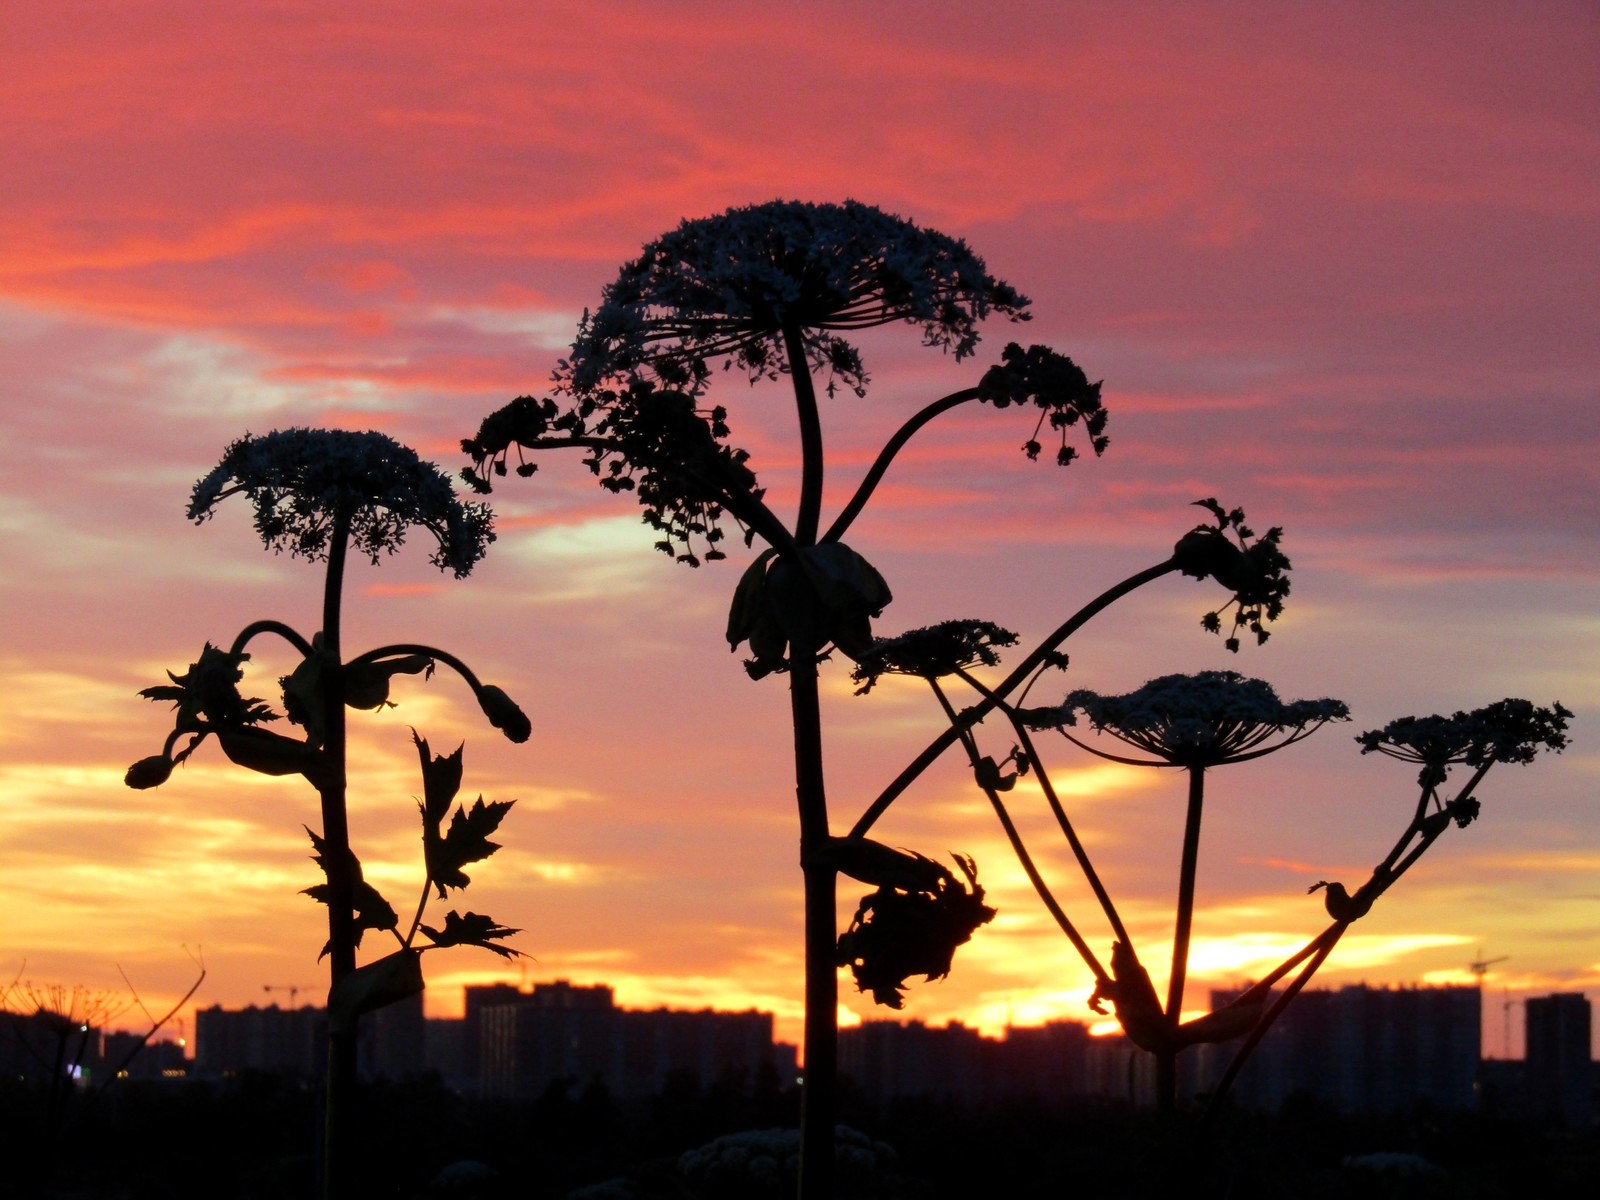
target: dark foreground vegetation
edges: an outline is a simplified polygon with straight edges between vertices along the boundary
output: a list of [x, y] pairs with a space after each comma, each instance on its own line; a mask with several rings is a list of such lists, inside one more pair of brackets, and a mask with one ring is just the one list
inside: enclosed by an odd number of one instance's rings
[[[1306, 1100], [1273, 1117], [1230, 1113], [1203, 1137], [1189, 1118], [1131, 1111], [1108, 1104], [970, 1106], [928, 1101], [870, 1102], [845, 1086], [837, 1195], [886, 1200], [1040, 1196], [1141, 1197], [1463, 1197], [1589, 1197], [1600, 1174], [1600, 1140], [1595, 1131], [1562, 1130], [1480, 1114], [1419, 1111], [1382, 1117], [1344, 1117]], [[673, 1081], [653, 1100], [620, 1102], [596, 1088], [557, 1087], [524, 1102], [463, 1099], [427, 1079], [366, 1088], [358, 1107], [361, 1193], [373, 1197], [477, 1197], [525, 1200], [756, 1200], [793, 1195], [793, 1143], [770, 1131], [796, 1127], [799, 1095], [767, 1080], [703, 1087], [687, 1076]], [[314, 1194], [319, 1090], [261, 1074], [214, 1083], [126, 1081], [90, 1107], [51, 1112], [37, 1091], [0, 1084], [8, 1163], [0, 1193], [4, 1199], [295, 1200]]]

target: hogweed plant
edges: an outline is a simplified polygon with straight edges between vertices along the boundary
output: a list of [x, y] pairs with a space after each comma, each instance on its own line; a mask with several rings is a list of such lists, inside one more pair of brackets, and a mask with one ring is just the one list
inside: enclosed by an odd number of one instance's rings
[[[464, 680], [490, 723], [518, 744], [530, 737], [530, 722], [501, 688], [482, 683], [466, 664], [446, 651], [422, 644], [386, 645], [345, 658], [341, 631], [345, 566], [351, 548], [377, 563], [419, 528], [435, 542], [431, 562], [463, 579], [494, 540], [487, 506], [459, 501], [443, 471], [382, 434], [293, 428], [233, 442], [215, 470], [195, 484], [187, 515], [202, 524], [227, 497], [242, 493], [253, 505], [255, 527], [266, 548], [325, 564], [320, 630], [308, 637], [278, 620], [258, 620], [244, 627], [225, 650], [208, 642], [186, 672], [139, 694], [173, 706], [176, 719], [161, 751], [131, 766], [126, 781], [133, 788], [157, 787], [213, 735], [231, 762], [269, 776], [300, 776], [320, 794], [321, 831], [307, 829], [323, 880], [303, 890], [328, 910], [328, 937], [320, 956], [330, 960], [329, 1038], [323, 1178], [325, 1195], [351, 1195], [357, 1190], [346, 1131], [355, 1076], [357, 1023], [362, 1014], [422, 991], [421, 953], [448, 946], [473, 945], [507, 957], [518, 954], [503, 941], [516, 932], [485, 915], [449, 910], [438, 927], [422, 923], [431, 893], [441, 900], [470, 883], [462, 867], [491, 856], [499, 846], [489, 839], [515, 801], [454, 803], [462, 781], [462, 748], [440, 756], [413, 730], [423, 783], [420, 811], [424, 869], [420, 900], [404, 933], [396, 909], [367, 880], [351, 847], [346, 802], [346, 708], [378, 710], [387, 706], [396, 675], [431, 676], [441, 664]], [[267, 634], [282, 639], [301, 657], [297, 666], [280, 680], [283, 713], [239, 690], [252, 641]], [[357, 966], [357, 949], [372, 930], [392, 935], [396, 949]], [[301, 732], [291, 736], [266, 727], [284, 718]]]
[[[1268, 1029], [1326, 960], [1343, 934], [1452, 825], [1465, 828], [1479, 813], [1476, 786], [1495, 762], [1530, 763], [1539, 751], [1564, 749], [1569, 712], [1558, 704], [1543, 709], [1515, 698], [1449, 718], [1406, 718], [1358, 737], [1363, 753], [1376, 752], [1422, 765], [1419, 800], [1389, 854], [1352, 894], [1341, 882], [1318, 881], [1309, 891], [1322, 892], [1333, 923], [1222, 1009], [1186, 1023], [1181, 1013], [1191, 945], [1206, 773], [1219, 767], [1250, 761], [1299, 742], [1329, 722], [1349, 720], [1347, 705], [1331, 699], [1282, 702], [1268, 684], [1225, 670], [1159, 677], [1128, 695], [1107, 696], [1077, 688], [1058, 706], [1028, 708], [1004, 698], [1022, 678], [1018, 671], [993, 688], [971, 674], [972, 667], [997, 665], [999, 649], [1015, 643], [1015, 635], [986, 621], [953, 621], [880, 641], [855, 669], [865, 691], [886, 673], [926, 679], [950, 726], [947, 737], [961, 744], [1031, 884], [1095, 979], [1090, 1006], [1103, 1013], [1107, 1002], [1131, 1043], [1155, 1057], [1157, 1106], [1169, 1110], [1177, 1106], [1177, 1056], [1186, 1048], [1203, 1043], [1242, 1042], [1212, 1092], [1207, 1114], [1219, 1103]], [[1054, 730], [1085, 752], [1124, 765], [1184, 770], [1188, 784], [1166, 999], [1159, 997], [1137, 948], [1069, 815], [1031, 734]], [[1109, 964], [1099, 956], [1038, 868], [1003, 797], [1031, 773], [1111, 933]], [[979, 748], [977, 724], [996, 708], [1008, 723], [1013, 747], [999, 762]], [[1440, 794], [1452, 766], [1469, 766], [1474, 774], [1453, 797]], [[973, 692], [978, 702], [958, 710], [941, 679], [955, 679]], [[1135, 754], [1104, 749], [1079, 736], [1080, 721]], [[1236, 618], [1263, 639], [1247, 588]], [[1019, 701], [1040, 673], [1064, 661], [1040, 660]], [[853, 832], [864, 833], [883, 806], [881, 802]], [[1298, 968], [1292, 982], [1276, 996], [1271, 989]], [[1288, 566], [1274, 545], [1274, 570]], [[1206, 614], [1204, 627], [1219, 629], [1215, 614]], [[1187, 557], [1195, 545], [1179, 542], [1180, 557]], [[1216, 577], [1239, 582], [1226, 570]]]
[[[886, 674], [919, 677], [927, 683], [947, 722], [946, 730], [877, 797], [850, 834], [861, 838], [935, 757], [960, 744], [1024, 871], [1050, 913], [1095, 977], [1094, 1005], [1117, 994], [1117, 978], [1139, 971], [1132, 940], [1042, 764], [1030, 734], [1043, 710], [1021, 708], [1021, 702], [1043, 674], [1068, 666], [1063, 646], [1094, 616], [1133, 591], [1174, 572], [1220, 584], [1228, 593], [1224, 604], [1202, 615], [1201, 628], [1221, 635], [1224, 615], [1232, 617], [1225, 648], [1237, 653], [1243, 628], [1261, 645], [1271, 637], [1267, 625], [1281, 615], [1290, 585], [1278, 527], [1257, 537], [1240, 509], [1226, 510], [1213, 498], [1195, 502], [1213, 517], [1181, 537], [1168, 558], [1113, 586], [1075, 612], [998, 683], [986, 685], [972, 671], [999, 665], [1001, 651], [1018, 643], [1016, 634], [986, 620], [953, 620], [878, 641], [858, 661], [853, 676], [865, 694]], [[1151, 1026], [1151, 1009], [1165, 1023], [1176, 1025], [1186, 969], [1205, 767], [1256, 756], [1303, 737], [1323, 721], [1344, 715], [1336, 701], [1282, 708], [1264, 684], [1234, 711], [1208, 715], [1202, 706], [1179, 732], [1151, 728], [1138, 744], [1151, 751], [1169, 747], [1175, 764], [1191, 767], [1190, 822], [1186, 835], [1169, 1003], [1175, 1016], [1167, 1023], [1147, 978], [1142, 976], [1151, 1003], [1140, 1005], [1141, 1026]], [[1021, 775], [1032, 771], [1087, 883], [1116, 937], [1108, 970], [1053, 893], [1027, 849], [1003, 798]], [[1000, 761], [979, 747], [979, 725], [992, 714], [1006, 723], [1015, 743]], [[1176, 1047], [1163, 1046], [1158, 1054], [1163, 1077], [1171, 1073]], [[972, 702], [959, 707], [949, 691], [952, 683], [971, 693]], [[1287, 732], [1276, 746], [1263, 745], [1277, 732]], [[1241, 678], [1229, 672], [1216, 672], [1223, 683]]]
[[[1174, 571], [1222, 581], [1232, 597], [1204, 621], [1219, 630], [1225, 613], [1263, 639], [1288, 590], [1275, 531], [1260, 539], [1211, 501], [1218, 523], [1191, 534], [1169, 560], [1118, 585], [1085, 607], [1029, 656], [1011, 678], [928, 747], [869, 806], [848, 836], [836, 836], [825, 786], [818, 669], [835, 651], [854, 662], [887, 661], [870, 627], [893, 596], [884, 576], [846, 539], [905, 445], [936, 417], [973, 403], [1036, 410], [1020, 449], [1038, 459], [1050, 438], [1060, 466], [1080, 456], [1068, 438], [1079, 429], [1096, 456], [1108, 446], [1099, 387], [1070, 359], [1045, 346], [1010, 344], [974, 383], [926, 403], [895, 429], [830, 521], [823, 519], [825, 450], [817, 387], [865, 397], [870, 379], [849, 332], [881, 325], [910, 324], [927, 344], [962, 360], [974, 354], [984, 318], [1029, 319], [1027, 298], [993, 276], [964, 243], [861, 204], [774, 202], [683, 223], [624, 266], [595, 311], [584, 315], [571, 354], [557, 368], [552, 396], [523, 396], [488, 417], [463, 447], [474, 461], [464, 477], [483, 493], [513, 469], [524, 478], [537, 470], [536, 452], [578, 447], [603, 488], [635, 494], [661, 551], [692, 568], [727, 556], [729, 520], [757, 552], [735, 586], [726, 633], [752, 679], [788, 676], [806, 928], [801, 1195], [831, 1195], [839, 966], [849, 965], [862, 989], [896, 1008], [907, 977], [945, 975], [954, 949], [992, 916], [970, 857], [954, 855], [955, 867], [866, 838], [867, 829], [961, 734], [1041, 666], [1059, 660], [1059, 645], [1094, 614], [1139, 587]], [[792, 396], [800, 463], [798, 497], [787, 521], [769, 504], [745, 451], [732, 443], [727, 409], [707, 401], [718, 366], [751, 382], [785, 381]], [[837, 880], [840, 873], [878, 889], [864, 898], [843, 938], [837, 928]], [[968, 654], [986, 654], [957, 636], [942, 652], [964, 668]]]
[[[1228, 671], [1208, 671], [1193, 675], [1169, 675], [1152, 680], [1133, 693], [1108, 697], [1083, 689], [1071, 692], [1057, 709], [1033, 710], [1021, 719], [1024, 728], [1058, 730], [1069, 742], [1103, 759], [1126, 765], [1184, 770], [1188, 782], [1167, 997], [1163, 1006], [1125, 928], [1115, 923], [1111, 979], [1098, 972], [1091, 1006], [1102, 1013], [1108, 1000], [1131, 1041], [1157, 1058], [1157, 1101], [1165, 1108], [1176, 1104], [1176, 1054], [1187, 1045], [1237, 1036], [1229, 1021], [1182, 1022], [1182, 1005], [1188, 968], [1207, 771], [1249, 761], [1297, 743], [1330, 721], [1349, 720], [1348, 706], [1334, 699], [1282, 702], [1268, 683]], [[1138, 757], [1103, 750], [1073, 735], [1081, 715], [1095, 731], [1140, 752]], [[1025, 761], [1047, 776], [1034, 751]]]

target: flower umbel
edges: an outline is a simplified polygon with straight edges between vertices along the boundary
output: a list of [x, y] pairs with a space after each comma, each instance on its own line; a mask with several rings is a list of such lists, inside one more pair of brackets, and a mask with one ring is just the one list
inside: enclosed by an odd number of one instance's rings
[[[1330, 720], [1348, 720], [1348, 707], [1334, 699], [1281, 701], [1269, 684], [1231, 671], [1207, 671], [1192, 675], [1173, 674], [1152, 680], [1134, 692], [1119, 696], [1106, 696], [1084, 689], [1072, 691], [1058, 708], [1024, 710], [1027, 723], [1036, 728], [1056, 728], [1077, 744], [1103, 757], [1134, 764], [1206, 767], [1241, 761], [1269, 753], [1303, 738]], [[1128, 759], [1098, 751], [1066, 733], [1066, 727], [1075, 725], [1080, 712], [1097, 732], [1106, 733], [1155, 757], [1156, 763]]]
[[851, 678], [861, 685], [856, 694], [866, 694], [885, 674], [898, 674], [933, 679], [954, 674], [974, 666], [994, 666], [1000, 661], [997, 648], [1015, 645], [1018, 639], [1016, 634], [991, 622], [973, 619], [947, 621], [931, 626], [910, 630], [895, 637], [877, 640], [858, 662]]
[[858, 351], [838, 333], [901, 321], [917, 325], [926, 343], [966, 357], [978, 342], [977, 323], [994, 312], [1026, 320], [1027, 299], [992, 275], [965, 243], [854, 201], [833, 204], [775, 201], [684, 223], [649, 246], [606, 289], [599, 309], [585, 316], [559, 379], [578, 395], [644, 373], [672, 388], [700, 391], [709, 376], [711, 359], [726, 358], [754, 378], [772, 378], [789, 370], [783, 330], [799, 330], [809, 365], [863, 395], [867, 378]]
[[187, 515], [198, 524], [211, 517], [218, 502], [238, 492], [248, 495], [255, 509], [255, 526], [265, 546], [316, 561], [327, 557], [330, 538], [341, 515], [348, 520], [352, 544], [376, 563], [381, 553], [394, 551], [403, 543], [408, 526], [426, 528], [438, 542], [430, 561], [460, 578], [468, 574], [494, 538], [488, 506], [460, 502], [443, 470], [420, 459], [415, 452], [379, 433], [292, 428], [259, 436], [247, 435], [229, 446], [217, 468], [195, 484]]
[[1573, 714], [1558, 702], [1545, 709], [1523, 699], [1508, 698], [1469, 712], [1459, 711], [1450, 716], [1404, 717], [1357, 736], [1363, 754], [1375, 752], [1422, 765], [1419, 781], [1424, 788], [1436, 787], [1445, 780], [1449, 766], [1457, 764], [1479, 767], [1492, 762], [1531, 763], [1541, 748], [1559, 752], [1567, 746], [1566, 726]]

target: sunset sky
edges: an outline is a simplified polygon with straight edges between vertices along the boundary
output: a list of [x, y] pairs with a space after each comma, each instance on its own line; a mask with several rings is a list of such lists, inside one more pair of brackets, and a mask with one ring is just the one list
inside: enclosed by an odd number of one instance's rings
[[[128, 790], [125, 767], [160, 748], [170, 714], [135, 695], [258, 617], [316, 628], [322, 570], [261, 549], [241, 500], [198, 529], [183, 515], [190, 488], [238, 435], [297, 425], [381, 430], [456, 473], [460, 440], [513, 395], [544, 392], [582, 312], [642, 245], [683, 220], [775, 198], [866, 202], [962, 239], [1034, 302], [1029, 326], [992, 322], [974, 359], [955, 362], [893, 326], [861, 339], [873, 386], [825, 405], [832, 509], [905, 415], [977, 379], [1009, 340], [1050, 343], [1104, 382], [1111, 448], [1064, 470], [1020, 453], [1033, 422], [1019, 411], [958, 413], [913, 444], [850, 537], [894, 587], [882, 634], [954, 617], [987, 617], [1035, 641], [1106, 586], [1165, 558], [1210, 495], [1284, 531], [1294, 590], [1271, 642], [1231, 655], [1198, 625], [1217, 589], [1172, 577], [1116, 607], [1070, 642], [1071, 671], [1046, 686], [1124, 692], [1159, 674], [1227, 667], [1269, 680], [1285, 698], [1343, 698], [1354, 718], [1263, 762], [1220, 769], [1209, 782], [1191, 995], [1258, 975], [1322, 926], [1317, 879], [1362, 880], [1406, 822], [1415, 769], [1357, 751], [1352, 735], [1408, 713], [1449, 712], [1516, 695], [1576, 712], [1568, 752], [1489, 774], [1479, 823], [1450, 833], [1337, 949], [1318, 983], [1472, 982], [1467, 964], [1488, 957], [1485, 1050], [1521, 1053], [1519, 997], [1600, 986], [1600, 10], [1592, 4], [1102, 4], [583, 3], [14, 3], [0, 17], [0, 615], [0, 978], [137, 990], [151, 1009], [176, 1000], [205, 962], [199, 1005], [305, 1001], [322, 983], [323, 911], [297, 891], [318, 880], [302, 825], [319, 821], [311, 788], [240, 771], [209, 743], [159, 791]], [[535, 728], [525, 747], [504, 743], [451, 679], [399, 682], [394, 710], [352, 716], [352, 825], [367, 874], [407, 914], [421, 885], [412, 726], [443, 750], [465, 738], [466, 797], [519, 801], [461, 902], [521, 930], [522, 970], [470, 948], [427, 955], [430, 1012], [455, 1012], [463, 982], [606, 981], [623, 1004], [766, 1008], [799, 1037], [800, 883], [784, 679], [748, 680], [723, 638], [728, 600], [748, 553], [692, 571], [654, 552], [634, 501], [602, 492], [572, 453], [495, 489], [498, 543], [465, 582], [430, 568], [423, 541], [349, 575], [347, 648], [420, 640], [452, 650], [520, 700]], [[1034, 898], [985, 803], [952, 755], [898, 802], [875, 836], [937, 857], [970, 852], [1000, 916], [958, 953], [950, 979], [911, 987], [905, 1016], [984, 1028], [1088, 1016], [1089, 975]], [[1183, 803], [1182, 779], [1101, 764], [1056, 742], [1057, 781], [1141, 946], [1169, 944]], [[925, 687], [894, 680], [859, 698], [837, 662], [823, 672], [829, 794], [840, 833], [941, 726]], [[781, 513], [793, 502], [797, 458], [788, 389], [728, 376], [712, 390]], [[1027, 784], [1014, 795], [1070, 910], [1110, 950]], [[244, 691], [274, 699], [289, 658], [263, 649]], [[844, 1021], [883, 1015], [843, 977]], [[841, 919], [866, 889], [844, 881]]]

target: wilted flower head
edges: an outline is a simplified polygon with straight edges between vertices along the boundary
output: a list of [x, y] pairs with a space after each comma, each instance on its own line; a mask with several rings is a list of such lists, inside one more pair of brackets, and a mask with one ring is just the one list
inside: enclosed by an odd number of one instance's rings
[[1145, 765], [1208, 767], [1258, 757], [1306, 737], [1329, 720], [1348, 720], [1347, 705], [1331, 699], [1282, 702], [1268, 683], [1228, 671], [1207, 671], [1194, 675], [1173, 674], [1152, 680], [1139, 689], [1123, 696], [1102, 696], [1089, 690], [1073, 690], [1058, 708], [1025, 710], [1024, 718], [1035, 727], [1060, 729], [1075, 725], [1080, 711], [1097, 732], [1106, 733], [1157, 758], [1157, 763], [1126, 759], [1084, 747], [1106, 758]]
[[995, 311], [1026, 320], [1027, 298], [988, 274], [983, 261], [962, 242], [851, 200], [838, 205], [775, 201], [686, 222], [647, 247], [605, 290], [600, 308], [584, 317], [571, 356], [562, 369], [562, 382], [579, 395], [644, 372], [669, 387], [698, 391], [708, 377], [710, 360], [724, 357], [758, 379], [788, 371], [783, 329], [799, 331], [810, 364], [861, 395], [867, 378], [856, 349], [837, 332], [903, 321], [920, 327], [924, 342], [966, 357], [978, 342], [977, 323]]
[[996, 915], [996, 910], [984, 903], [984, 890], [976, 881], [976, 867], [970, 856], [953, 855], [967, 881], [964, 885], [946, 868], [923, 856], [901, 851], [910, 869], [861, 900], [851, 925], [837, 941], [838, 964], [850, 966], [859, 990], [872, 992], [875, 1002], [897, 1010], [904, 1006], [902, 990], [910, 976], [920, 974], [930, 981], [948, 976], [956, 948], [968, 941], [974, 931]]
[[900, 674], [935, 679], [975, 666], [993, 666], [999, 662], [998, 648], [1016, 645], [1018, 635], [991, 622], [972, 619], [946, 621], [932, 626], [911, 630], [895, 637], [876, 640], [858, 662], [852, 674], [853, 681], [863, 684], [856, 694], [865, 694], [884, 674]]
[[230, 445], [216, 469], [196, 483], [187, 514], [198, 523], [211, 517], [218, 502], [236, 493], [245, 493], [254, 505], [256, 529], [267, 547], [314, 560], [325, 559], [337, 517], [348, 515], [352, 545], [376, 562], [382, 552], [392, 552], [403, 543], [408, 526], [420, 526], [433, 534], [439, 546], [430, 561], [463, 578], [484, 555], [493, 536], [488, 507], [458, 501], [448, 478], [439, 468], [420, 459], [415, 452], [379, 433], [292, 428], [259, 436], [247, 435]]
[[1375, 751], [1401, 760], [1422, 764], [1419, 780], [1423, 787], [1434, 787], [1445, 780], [1448, 766], [1457, 764], [1479, 767], [1492, 762], [1531, 763], [1541, 748], [1559, 752], [1567, 746], [1566, 728], [1573, 714], [1557, 702], [1548, 708], [1538, 707], [1523, 699], [1508, 698], [1469, 712], [1459, 711], [1450, 716], [1404, 717], [1357, 736], [1363, 754]]

